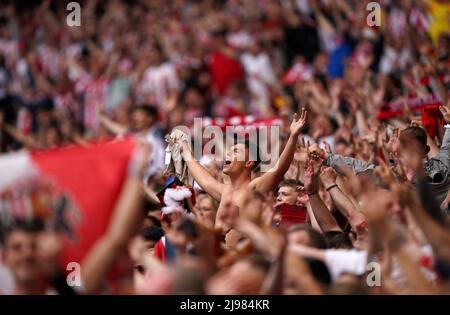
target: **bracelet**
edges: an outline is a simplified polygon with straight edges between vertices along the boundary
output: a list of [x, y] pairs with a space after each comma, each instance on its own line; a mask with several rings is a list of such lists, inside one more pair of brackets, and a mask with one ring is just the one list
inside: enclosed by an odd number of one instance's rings
[[339, 187], [337, 186], [339, 185], [335, 184], [333, 185], [332, 185], [325, 189], [327, 191], [328, 191], [335, 187]]

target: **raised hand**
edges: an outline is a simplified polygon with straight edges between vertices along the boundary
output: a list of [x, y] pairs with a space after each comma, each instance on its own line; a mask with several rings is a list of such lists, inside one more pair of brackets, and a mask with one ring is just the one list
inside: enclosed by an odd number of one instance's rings
[[388, 151], [389, 152], [393, 153], [398, 152], [400, 146], [399, 135], [399, 128], [396, 128], [393, 133], [389, 139], [389, 140], [385, 147]]
[[296, 150], [295, 159], [303, 163], [304, 162], [305, 162], [308, 156], [308, 149], [310, 145], [309, 140], [305, 142], [305, 141], [304, 137], [301, 137], [300, 144], [298, 144]]
[[300, 132], [306, 123], [307, 113], [306, 109], [303, 106], [301, 113], [300, 118], [297, 113], [294, 114], [294, 118], [291, 124], [290, 129], [291, 135], [295, 136], [296, 138], [300, 133]]
[[330, 187], [336, 184], [337, 173], [336, 172], [332, 167], [325, 167], [320, 174], [320, 178], [323, 184], [326, 188]]
[[403, 182], [408, 181], [403, 165], [399, 157], [398, 158], [398, 154], [394, 154], [392, 153], [391, 152], [390, 157], [393, 162], [392, 170], [396, 175], [398, 180]]
[[178, 145], [179, 143], [180, 153], [182, 157], [185, 161], [189, 161], [193, 159], [193, 155], [191, 150], [189, 148], [188, 144], [184, 141], [182, 139], [178, 139], [177, 141]]
[[[318, 176], [323, 160], [318, 160], [317, 157], [312, 154], [310, 154], [306, 162], [305, 163], [305, 169], [304, 182], [305, 192], [309, 195], [311, 195], [317, 193], [319, 189], [319, 185]], [[316, 160], [316, 163], [313, 161]]]
[[309, 157], [312, 161], [314, 165], [314, 168], [318, 170], [316, 171], [319, 171], [321, 166], [322, 166], [324, 157], [325, 156], [325, 152], [320, 148], [318, 144], [314, 143], [312, 145], [308, 146], [308, 159]]
[[296, 186], [296, 189], [299, 195], [297, 199], [297, 204], [300, 205], [306, 205], [309, 201], [308, 195], [306, 194], [305, 187], [303, 186]]
[[375, 170], [375, 174], [379, 176], [383, 181], [391, 187], [395, 184], [395, 179], [391, 170], [387, 164], [380, 158], [378, 158], [379, 167], [378, 165]]

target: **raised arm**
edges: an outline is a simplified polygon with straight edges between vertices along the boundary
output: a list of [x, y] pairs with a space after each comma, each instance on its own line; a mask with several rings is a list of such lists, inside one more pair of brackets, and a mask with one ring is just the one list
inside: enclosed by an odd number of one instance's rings
[[319, 195], [319, 185], [318, 174], [320, 169], [320, 165], [314, 166], [312, 161], [309, 157], [305, 164], [305, 190], [309, 197], [309, 203], [312, 210], [314, 216], [322, 232], [333, 231], [342, 231], [335, 219], [330, 212]]
[[3, 129], [12, 137], [26, 147], [32, 149], [39, 149], [42, 147], [39, 143], [34, 137], [27, 135], [24, 134], [13, 126], [8, 124], [3, 124]]
[[126, 126], [116, 122], [111, 119], [102, 113], [99, 113], [99, 119], [101, 124], [109, 131], [114, 134], [118, 136], [125, 134], [128, 130]]
[[213, 177], [198, 161], [196, 161], [192, 153], [184, 142], [181, 143], [182, 149], [182, 156], [185, 161], [189, 171], [192, 176], [202, 189], [204, 190], [216, 200], [220, 201], [224, 187], [225, 185], [220, 182]]
[[269, 171], [260, 177], [254, 180], [253, 183], [256, 189], [257, 190], [263, 193], [266, 193], [274, 189], [279, 183], [289, 168], [293, 159], [296, 150], [297, 140], [300, 133], [306, 122], [307, 112], [303, 107], [300, 118], [296, 113], [290, 127], [290, 135], [286, 145], [279, 159], [273, 168]]
[[346, 217], [355, 233], [361, 225], [365, 222], [365, 218], [363, 214], [359, 212], [349, 198], [341, 191], [340, 187], [336, 184], [337, 173], [331, 167], [327, 167], [321, 172], [320, 177], [322, 182], [329, 193], [334, 204], [341, 213]]

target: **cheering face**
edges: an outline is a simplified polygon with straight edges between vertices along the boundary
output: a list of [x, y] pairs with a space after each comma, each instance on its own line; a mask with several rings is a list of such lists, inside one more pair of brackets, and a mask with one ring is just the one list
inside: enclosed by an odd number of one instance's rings
[[230, 176], [236, 176], [244, 172], [247, 167], [251, 168], [252, 162], [248, 162], [249, 154], [248, 150], [244, 143], [239, 143], [229, 147], [231, 148], [227, 151], [223, 169], [223, 173]]
[[276, 206], [278, 206], [284, 203], [291, 205], [295, 205], [297, 202], [299, 197], [298, 193], [294, 187], [287, 186], [283, 186], [279, 188], [277, 197], [276, 202]]
[[4, 249], [4, 260], [5, 264], [12, 272], [16, 281], [23, 284], [32, 283], [39, 280], [41, 274], [37, 260], [37, 239], [36, 234], [20, 231], [14, 231], [8, 236]]

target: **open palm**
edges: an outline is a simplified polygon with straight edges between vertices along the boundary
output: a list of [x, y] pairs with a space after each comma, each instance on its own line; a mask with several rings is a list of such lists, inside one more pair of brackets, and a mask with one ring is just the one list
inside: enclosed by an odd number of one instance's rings
[[291, 134], [297, 137], [304, 126], [306, 124], [307, 112], [305, 108], [302, 108], [301, 114], [299, 118], [299, 116], [296, 112], [294, 115], [294, 118], [291, 124], [290, 129]]

